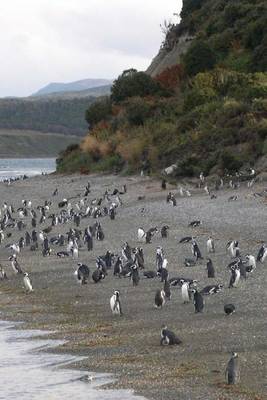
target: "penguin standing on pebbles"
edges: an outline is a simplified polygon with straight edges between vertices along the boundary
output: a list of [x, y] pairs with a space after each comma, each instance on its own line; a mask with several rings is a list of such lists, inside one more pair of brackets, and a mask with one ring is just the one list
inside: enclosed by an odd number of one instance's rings
[[214, 253], [215, 251], [215, 247], [213, 238], [210, 236], [207, 241], [207, 252], [210, 253]]
[[31, 281], [27, 272], [26, 273], [25, 271], [23, 280], [24, 286], [25, 288], [27, 293], [29, 293], [33, 291], [33, 289]]
[[110, 300], [110, 304], [111, 310], [113, 315], [122, 315], [122, 311], [120, 299], [120, 292], [116, 290], [112, 296], [111, 296]]
[[156, 291], [155, 298], [155, 304], [154, 304], [156, 308], [162, 308], [164, 306], [165, 302], [165, 295], [164, 290], [157, 289], [159, 290]]
[[163, 290], [164, 290], [166, 300], [170, 300], [171, 298], [171, 293], [170, 284], [167, 279], [165, 279], [164, 284]]
[[169, 226], [166, 225], [162, 227], [161, 230], [161, 237], [163, 238], [167, 238], [168, 236], [168, 234]]
[[195, 308], [195, 313], [198, 313], [203, 312], [204, 308], [204, 301], [202, 296], [196, 289], [192, 289], [193, 294], [194, 292], [194, 297], [193, 301]]
[[140, 278], [138, 269], [137, 265], [134, 264], [131, 268], [132, 268], [132, 272], [131, 277], [133, 284], [133, 286], [137, 286], [139, 284]]
[[201, 254], [200, 250], [196, 241], [196, 240], [193, 239], [192, 242], [192, 253], [196, 258], [196, 260], [201, 259], [203, 258]]
[[168, 330], [167, 326], [165, 325], [162, 326], [161, 334], [161, 338], [160, 345], [178, 345], [182, 343], [182, 342], [172, 331]]
[[89, 280], [90, 271], [88, 266], [79, 262], [77, 265], [79, 266], [75, 272], [76, 277], [77, 275], [77, 280], [82, 284], [87, 284], [88, 278]]
[[235, 266], [234, 266], [231, 267], [231, 276], [229, 284], [229, 288], [237, 287], [240, 279], [240, 271], [236, 264]]
[[189, 292], [189, 282], [182, 280], [182, 284], [181, 289], [182, 299], [184, 304], [189, 303], [190, 299]]
[[262, 244], [262, 245], [259, 250], [257, 257], [257, 262], [259, 262], [263, 263], [267, 257], [267, 248], [265, 244]]
[[238, 355], [237, 353], [233, 352], [229, 361], [228, 362], [225, 372], [226, 380], [228, 384], [236, 384], [239, 382], [240, 376], [239, 370]]
[[211, 259], [210, 258], [206, 259], [208, 260], [207, 263], [207, 268], [208, 278], [214, 278], [215, 276], [215, 270]]

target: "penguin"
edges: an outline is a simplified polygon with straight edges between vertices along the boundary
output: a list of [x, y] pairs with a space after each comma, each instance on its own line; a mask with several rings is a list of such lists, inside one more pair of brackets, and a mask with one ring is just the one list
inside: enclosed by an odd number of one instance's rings
[[137, 265], [135, 264], [131, 267], [132, 271], [131, 278], [133, 285], [133, 286], [137, 286], [139, 284], [140, 278]]
[[169, 201], [172, 205], [172, 206], [176, 207], [174, 206], [177, 206], [177, 202], [176, 199], [173, 194], [172, 194]]
[[235, 312], [235, 306], [232, 304], [225, 304], [224, 307], [224, 311], [226, 315], [230, 315]]
[[91, 230], [89, 229], [90, 228], [86, 229], [84, 236], [84, 241], [87, 245], [87, 251], [92, 251], [93, 249], [93, 238]]
[[192, 236], [189, 236], [185, 237], [181, 239], [180, 239], [179, 243], [188, 243], [192, 241], [193, 239], [193, 237]]
[[236, 384], [239, 382], [240, 378], [239, 365], [238, 358], [238, 354], [234, 352], [232, 352], [230, 360], [229, 360], [226, 368], [225, 373], [226, 380], [228, 384]]
[[196, 261], [194, 259], [186, 258], [185, 257], [184, 265], [187, 267], [192, 267], [196, 265]]
[[68, 252], [64, 251], [60, 251], [56, 253], [56, 254], [58, 258], [62, 258], [69, 257], [70, 256]]
[[161, 336], [160, 345], [180, 345], [182, 342], [172, 331], [168, 330], [168, 329], [166, 325], [163, 325], [161, 331]]
[[13, 254], [13, 255], [9, 257], [10, 262], [11, 260], [11, 265], [13, 269], [13, 271], [17, 274], [22, 274], [23, 272], [17, 260], [17, 258], [15, 254]]
[[152, 279], [156, 277], [157, 276], [156, 272], [152, 271], [144, 271], [143, 274], [145, 278]]
[[163, 254], [163, 250], [161, 246], [157, 247], [156, 252], [156, 267], [157, 273], [161, 273], [164, 257]]
[[196, 260], [201, 259], [203, 258], [201, 254], [200, 250], [196, 241], [193, 238], [192, 243], [192, 253], [196, 258]]
[[161, 237], [163, 238], [167, 238], [168, 236], [168, 234], [169, 226], [165, 225], [161, 228]]
[[162, 290], [158, 289], [156, 292], [155, 297], [154, 304], [156, 308], [162, 308], [164, 306], [165, 302], [165, 295], [164, 290]]
[[133, 251], [134, 257], [134, 261], [137, 265], [139, 269], [144, 269], [144, 256], [143, 249], [140, 247], [136, 247]]
[[189, 282], [185, 281], [183, 281], [182, 284], [181, 289], [182, 299], [184, 304], [189, 303], [190, 299], [189, 294]]
[[164, 290], [166, 300], [171, 300], [171, 293], [170, 284], [167, 279], [165, 279], [164, 284], [163, 290]]
[[5, 271], [2, 265], [0, 265], [0, 280], [4, 280], [8, 279]]
[[26, 231], [25, 234], [25, 245], [28, 246], [31, 244], [31, 237], [28, 231]]
[[89, 267], [86, 265], [79, 262], [77, 265], [78, 267], [76, 271], [75, 272], [76, 277], [77, 275], [77, 279], [83, 286], [83, 284], [87, 284], [88, 278], [89, 280], [90, 271]]
[[166, 181], [167, 180], [163, 179], [162, 178], [161, 185], [162, 190], [166, 190]]
[[211, 259], [210, 258], [206, 259], [208, 260], [207, 263], [207, 268], [208, 278], [214, 278], [215, 276], [215, 270]]
[[109, 215], [111, 220], [115, 220], [115, 214], [116, 216], [115, 211], [115, 207], [111, 206], [109, 209]]
[[114, 276], [119, 276], [117, 277], [121, 278], [122, 270], [122, 258], [118, 256], [116, 261], [115, 261], [113, 273]]
[[203, 312], [204, 308], [204, 301], [202, 295], [196, 290], [198, 289], [192, 289], [192, 291], [194, 295], [193, 301], [195, 308], [195, 313], [198, 313]]
[[257, 257], [257, 262], [259, 262], [264, 263], [264, 262], [267, 257], [267, 246], [263, 243], [258, 252]]
[[229, 284], [229, 288], [237, 287], [240, 279], [240, 271], [238, 267], [237, 266], [233, 266], [231, 269], [231, 276]]
[[96, 283], [100, 282], [101, 280], [105, 278], [105, 273], [104, 275], [103, 271], [99, 268], [97, 269], [93, 272], [92, 277], [93, 281]]
[[120, 299], [120, 292], [117, 290], [115, 290], [113, 295], [111, 296], [110, 301], [110, 305], [111, 311], [113, 315], [120, 315], [120, 317], [123, 313], [122, 314], [122, 309]]
[[29, 293], [33, 291], [33, 287], [31, 281], [27, 272], [24, 273], [23, 283], [26, 290], [26, 293]]
[[158, 274], [161, 278], [161, 282], [164, 282], [167, 278], [168, 280], [168, 269], [167, 271], [168, 262], [166, 258], [164, 258], [160, 272], [158, 272]]
[[228, 242], [226, 247], [229, 252], [231, 257], [234, 258], [238, 257], [239, 253], [239, 245], [238, 241], [235, 241], [233, 240]]
[[215, 251], [215, 247], [213, 238], [210, 236], [207, 241], [207, 252], [210, 253], [214, 253]]
[[248, 253], [245, 257], [245, 264], [246, 272], [251, 272], [256, 269], [256, 260], [254, 256], [249, 254]]
[[219, 292], [223, 289], [223, 285], [219, 284], [217, 285], [209, 285], [203, 288], [200, 292], [202, 295], [209, 295], [214, 294]]
[[190, 222], [188, 226], [191, 227], [197, 227], [201, 225], [202, 223], [203, 222], [199, 220], [195, 220], [191, 222]]

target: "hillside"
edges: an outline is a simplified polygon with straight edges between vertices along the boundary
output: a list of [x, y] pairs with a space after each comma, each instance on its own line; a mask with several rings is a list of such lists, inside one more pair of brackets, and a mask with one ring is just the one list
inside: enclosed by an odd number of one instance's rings
[[87, 121], [91, 127], [89, 134], [81, 143], [80, 147], [71, 148], [62, 153], [58, 160], [58, 171], [80, 169], [84, 171], [105, 170], [113, 170], [128, 173], [144, 170], [148, 172], [157, 172], [171, 164], [176, 164], [175, 176], [197, 176], [201, 173], [222, 175], [255, 166], [260, 170], [266, 169], [267, 141], [267, 2], [262, 0], [245, 0], [232, 2], [225, 0], [184, 0], [181, 15], [181, 22], [176, 25], [169, 25], [158, 55], [153, 60], [146, 73], [136, 71], [132, 69], [123, 72], [113, 83], [110, 100], [105, 99], [90, 106], [86, 114]]
[[54, 157], [68, 145], [79, 142], [79, 138], [76, 136], [64, 136], [59, 134], [51, 133], [43, 134], [39, 132], [16, 130], [4, 130], [0, 129], [0, 158], [7, 158], [12, 157], [16, 158], [21, 157], [21, 158], [36, 157]]
[[50, 93], [39, 96], [36, 95], [29, 98], [34, 98], [35, 101], [39, 100], [50, 99], [73, 99], [78, 98], [95, 97], [99, 97], [103, 96], [110, 95], [111, 86], [113, 85], [109, 84], [107, 85], [99, 86], [83, 90], [73, 91], [63, 91]]
[[67, 135], [78, 135], [83, 136], [87, 130], [88, 125], [84, 118], [85, 112], [89, 105], [95, 101], [95, 97], [68, 98], [64, 99], [55, 97], [45, 98], [22, 98], [0, 99], [0, 129], [13, 129], [30, 130], [44, 132], [50, 132], [61, 133]]
[[112, 84], [112, 80], [104, 79], [86, 79], [77, 81], [73, 82], [65, 83], [54, 82], [56, 83], [51, 83], [42, 88], [32, 95], [33, 96], [41, 96], [54, 93], [67, 92], [76, 92], [86, 90], [103, 86], [111, 85]]

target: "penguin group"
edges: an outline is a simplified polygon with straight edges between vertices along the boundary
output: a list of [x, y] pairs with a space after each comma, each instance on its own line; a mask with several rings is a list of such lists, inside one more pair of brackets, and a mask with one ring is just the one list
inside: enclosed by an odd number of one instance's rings
[[[217, 278], [217, 268], [212, 259], [217, 252], [217, 244], [214, 232], [205, 232], [204, 252], [201, 245], [202, 228], [206, 223], [200, 219], [188, 220], [185, 227], [189, 233], [177, 241], [177, 253], [189, 251], [183, 262], [177, 257], [175, 262], [168, 257], [168, 239], [173, 233], [171, 224], [163, 223], [146, 227], [136, 227], [130, 240], [137, 242], [132, 245], [128, 237], [123, 237], [116, 248], [105, 248], [107, 236], [105, 229], [106, 224], [110, 223], [115, 228], [119, 229], [117, 223], [127, 201], [121, 199], [127, 192], [127, 186], [106, 191], [101, 195], [91, 198], [93, 190], [89, 181], [80, 195], [58, 199], [59, 191], [56, 187], [51, 194], [53, 200], [47, 199], [40, 204], [36, 204], [30, 199], [24, 199], [17, 209], [11, 204], [4, 203], [1, 208], [0, 231], [0, 245], [10, 254], [8, 258], [13, 274], [21, 278], [27, 295], [34, 292], [34, 280], [31, 278], [23, 255], [37, 252], [56, 263], [73, 263], [74, 272], [77, 288], [84, 292], [91, 284], [99, 287], [105, 285], [105, 281], [113, 279], [115, 290], [109, 294], [110, 318], [118, 316], [127, 316], [127, 293], [122, 288], [127, 285], [132, 291], [145, 290], [148, 281], [152, 281], [153, 293], [150, 298], [151, 313], [154, 307], [164, 319], [164, 309], [172, 308], [176, 301], [180, 302], [186, 311], [198, 318], [204, 313], [209, 311], [209, 298], [221, 297], [226, 290], [230, 297], [257, 267], [267, 261], [267, 246], [263, 241], [256, 256], [250, 253], [242, 253], [239, 240], [229, 239], [225, 249], [225, 256], [230, 258], [225, 270], [229, 272], [229, 283], [212, 281]], [[183, 345], [187, 340], [182, 340], [164, 324], [160, 332], [160, 346]], [[184, 267], [193, 275], [196, 270], [202, 268], [203, 275], [211, 280], [211, 284], [205, 285], [194, 279], [172, 273]], [[237, 381], [237, 354], [233, 353], [226, 370], [227, 382], [234, 385]], [[227, 319], [240, 308], [228, 301], [221, 307]], [[166, 202], [176, 208], [170, 211], [176, 212], [178, 208], [175, 193], [168, 192]], [[0, 265], [0, 279], [2, 283], [8, 278], [7, 267]], [[154, 264], [147, 262], [148, 248], [154, 252]], [[19, 239], [13, 242], [14, 231], [19, 232]], [[201, 189], [205, 181], [204, 174], [200, 174]], [[95, 251], [101, 247], [102, 255], [95, 256]], [[185, 193], [190, 197], [185, 191], [181, 186], [180, 191], [181, 198]], [[205, 192], [210, 195], [210, 189], [205, 185]], [[161, 243], [161, 245], [153, 246], [154, 240]], [[166, 190], [166, 182], [162, 182], [162, 189]], [[169, 260], [172, 266], [170, 274]], [[204, 257], [206, 252], [206, 262]]]

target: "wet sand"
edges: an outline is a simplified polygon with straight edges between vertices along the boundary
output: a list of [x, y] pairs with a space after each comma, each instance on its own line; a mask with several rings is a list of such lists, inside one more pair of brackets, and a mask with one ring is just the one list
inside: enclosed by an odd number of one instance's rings
[[[158, 279], [146, 279], [142, 277], [138, 286], [134, 288], [129, 279], [113, 277], [113, 271], [101, 282], [95, 285], [92, 281], [81, 287], [73, 276], [77, 261], [70, 258], [58, 259], [55, 252], [62, 249], [55, 246], [50, 257], [43, 257], [40, 251], [32, 252], [27, 248], [23, 249], [18, 258], [22, 268], [30, 274], [35, 292], [26, 296], [22, 283], [22, 277], [14, 274], [7, 258], [11, 253], [4, 245], [19, 239], [21, 232], [13, 228], [11, 238], [6, 238], [0, 248], [0, 263], [5, 266], [9, 280], [0, 282], [0, 319], [25, 321], [24, 328], [44, 329], [54, 331], [48, 337], [67, 340], [65, 344], [50, 351], [65, 352], [88, 357], [73, 366], [84, 370], [115, 373], [118, 379], [111, 387], [133, 389], [138, 393], [155, 400], [236, 399], [266, 399], [267, 371], [266, 363], [267, 343], [266, 335], [267, 295], [267, 264], [258, 264], [256, 270], [235, 289], [228, 289], [230, 274], [226, 267], [231, 260], [225, 249], [226, 243], [231, 239], [239, 240], [242, 256], [248, 253], [256, 255], [262, 240], [266, 241], [267, 205], [265, 198], [252, 196], [266, 187], [264, 183], [248, 188], [245, 184], [235, 191], [229, 189], [216, 192], [217, 198], [212, 200], [202, 189], [192, 188], [192, 197], [180, 197], [178, 191], [169, 186], [177, 195], [177, 208], [166, 203], [166, 191], [162, 191], [159, 181], [147, 178], [110, 176], [61, 176], [53, 175], [34, 178], [14, 183], [10, 186], [0, 183], [0, 200], [13, 204], [15, 209], [21, 206], [21, 199], [31, 199], [34, 207], [48, 199], [53, 202], [50, 212], [58, 212], [57, 203], [65, 197], [77, 196], [84, 193], [84, 188], [89, 179], [92, 189], [88, 199], [98, 198], [108, 189], [120, 188], [125, 182], [129, 190], [122, 197], [123, 205], [119, 209], [114, 222], [107, 217], [100, 219], [105, 235], [104, 242], [94, 241], [94, 250], [90, 252], [84, 247], [80, 250], [79, 260], [94, 270], [96, 256], [103, 255], [108, 249], [115, 253], [120, 252], [123, 242], [128, 241], [132, 247], [140, 245], [144, 248], [146, 270], [155, 270], [155, 251], [157, 246], [163, 246], [168, 262], [170, 277], [178, 276], [196, 279], [200, 289], [209, 284], [223, 283], [225, 289], [217, 294], [205, 297], [205, 308], [202, 314], [195, 314], [193, 304], [183, 305], [180, 288], [173, 287], [171, 300], [160, 311], [154, 308], [155, 291], [163, 286]], [[224, 372], [231, 351], [237, 351], [240, 357], [241, 371], [241, 383], [234, 386], [225, 385]], [[192, 268], [183, 266], [184, 257], [191, 257], [190, 244], [178, 244], [179, 239], [186, 235], [195, 236], [205, 259]], [[151, 245], [137, 243], [137, 229], [141, 226], [146, 230], [154, 226], [161, 227], [165, 224], [170, 226], [169, 237], [163, 240], [158, 234], [153, 237]], [[182, 346], [160, 347], [160, 331], [163, 322], [182, 339]], [[215, 239], [216, 253], [211, 256], [216, 272], [216, 278], [208, 280], [206, 269], [206, 240], [211, 234]], [[109, 300], [115, 288], [120, 290], [124, 316], [113, 317], [110, 311]], [[224, 315], [223, 306], [227, 302], [236, 304], [236, 313], [229, 317]], [[49, 237], [61, 232], [65, 234], [74, 223], [55, 226]], [[204, 222], [199, 228], [188, 228], [189, 222], [200, 218]], [[82, 219], [80, 230], [96, 221], [92, 217]], [[228, 198], [234, 194], [238, 195], [237, 201], [228, 202]], [[56, 186], [60, 192], [56, 198], [51, 196]], [[25, 218], [29, 231], [31, 231], [30, 218]], [[138, 196], [145, 196], [144, 200], [137, 200]], [[47, 223], [36, 229], [48, 227]]]

